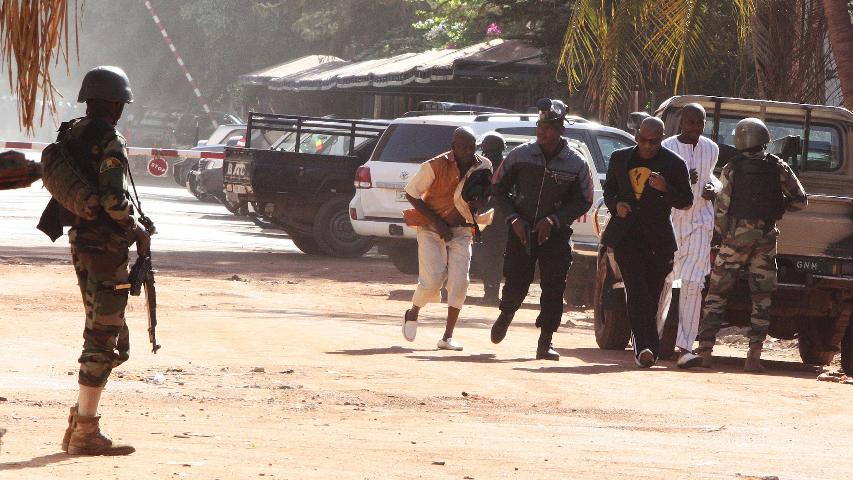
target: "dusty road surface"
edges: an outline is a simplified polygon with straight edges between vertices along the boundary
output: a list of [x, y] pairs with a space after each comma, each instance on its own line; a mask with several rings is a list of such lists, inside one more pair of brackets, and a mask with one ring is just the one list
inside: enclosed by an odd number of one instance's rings
[[[0, 479], [247, 479], [251, 478], [302, 479], [549, 479], [852, 479], [853, 471], [853, 386], [815, 381], [816, 374], [799, 367], [792, 349], [773, 349], [770, 375], [742, 374], [743, 347], [720, 348], [718, 353], [735, 358], [710, 371], [686, 373], [667, 361], [650, 370], [637, 370], [629, 351], [597, 350], [588, 312], [571, 312], [564, 317], [576, 326], [561, 329], [554, 339], [563, 358], [557, 363], [534, 360], [536, 288], [502, 344], [491, 345], [488, 330], [497, 313], [493, 307], [466, 305], [456, 336], [466, 347], [462, 352], [437, 351], [434, 347], [443, 327], [443, 306], [426, 307], [415, 343], [403, 340], [399, 322], [413, 291], [414, 277], [398, 274], [386, 260], [374, 255], [350, 261], [302, 255], [280, 232], [265, 231], [215, 205], [199, 203], [177, 188], [142, 188], [144, 206], [162, 231], [153, 239], [160, 306], [159, 354], [150, 354], [141, 300], [132, 297], [128, 316], [132, 334], [132, 359], [115, 371], [101, 402], [102, 425], [115, 438], [133, 444], [139, 450], [129, 457], [93, 458], [67, 456], [58, 449], [69, 406], [74, 403], [83, 314], [64, 237], [54, 246], [32, 228], [47, 196], [38, 188], [0, 194], [0, 428], [7, 428], [0, 451]], [[469, 295], [483, 295], [477, 283]]]

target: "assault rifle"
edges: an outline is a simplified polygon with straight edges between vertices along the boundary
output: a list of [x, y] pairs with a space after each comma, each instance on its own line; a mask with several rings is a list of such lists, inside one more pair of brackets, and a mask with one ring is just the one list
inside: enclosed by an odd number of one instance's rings
[[152, 266], [150, 254], [138, 257], [129, 273], [130, 289], [129, 294], [133, 296], [139, 296], [144, 287], [146, 299], [146, 307], [148, 319], [148, 330], [149, 340], [152, 345], [152, 352], [156, 354], [161, 347], [156, 341], [156, 328], [157, 324], [156, 309], [156, 293], [154, 285], [155, 281], [154, 276], [155, 271]]
[[150, 253], [147, 255], [139, 256], [132, 267], [130, 271], [128, 279], [129, 283], [116, 285], [115, 290], [129, 290], [129, 295], [134, 296], [140, 296], [144, 288], [146, 299], [146, 308], [148, 319], [148, 328], [149, 340], [152, 345], [152, 352], [156, 354], [161, 347], [156, 341], [156, 328], [157, 324], [156, 307], [156, 295], [154, 273], [157, 271], [152, 268]]

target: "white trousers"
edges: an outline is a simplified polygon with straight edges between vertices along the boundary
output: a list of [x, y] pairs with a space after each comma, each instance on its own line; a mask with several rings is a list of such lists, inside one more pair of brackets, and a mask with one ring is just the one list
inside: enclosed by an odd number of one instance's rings
[[[702, 310], [702, 291], [704, 287], [704, 282], [695, 282], [682, 280], [679, 297], [678, 326], [676, 341], [676, 346], [687, 351], [692, 351], [694, 342], [697, 336]], [[658, 315], [658, 334], [662, 337], [668, 311], [670, 307], [672, 295], [673, 275], [667, 277], [660, 299]]]
[[412, 304], [418, 307], [422, 307], [428, 303], [440, 301], [440, 291], [445, 282], [448, 294], [447, 305], [460, 310], [464, 304], [469, 283], [469, 270], [471, 258], [471, 251], [472, 236], [471, 229], [467, 227], [460, 227], [452, 228], [452, 239], [446, 242], [436, 232], [429, 228], [419, 227], [417, 231], [419, 269], [418, 284], [413, 297]]

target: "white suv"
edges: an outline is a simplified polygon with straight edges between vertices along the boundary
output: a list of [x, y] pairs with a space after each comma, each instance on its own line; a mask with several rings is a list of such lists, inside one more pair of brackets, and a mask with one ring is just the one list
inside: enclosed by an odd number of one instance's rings
[[[401, 212], [409, 206], [403, 190], [407, 182], [417, 171], [421, 163], [449, 149], [452, 131], [460, 126], [469, 126], [478, 137], [489, 131], [496, 131], [508, 137], [508, 146], [515, 146], [524, 141], [535, 138], [536, 114], [466, 114], [462, 115], [431, 115], [399, 118], [393, 121], [380, 139], [369, 161], [358, 169], [355, 180], [356, 193], [350, 204], [350, 218], [356, 234], [390, 240], [415, 239], [415, 230], [405, 225]], [[567, 120], [566, 136], [587, 158], [591, 171], [599, 173], [594, 180], [596, 200], [601, 197], [601, 187], [610, 153], [617, 149], [633, 145], [633, 138], [623, 131], [573, 117]], [[594, 250], [598, 242], [589, 215], [584, 215], [574, 225], [573, 239], [579, 250]]]

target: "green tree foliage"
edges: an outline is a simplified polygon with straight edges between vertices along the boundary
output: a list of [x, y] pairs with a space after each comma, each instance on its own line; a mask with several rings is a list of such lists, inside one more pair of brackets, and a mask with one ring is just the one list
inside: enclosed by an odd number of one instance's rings
[[[417, 21], [417, 6], [406, 0], [184, 0], [178, 2], [168, 0], [150, 0], [201, 91], [216, 109], [226, 109], [239, 98], [240, 90], [236, 82], [240, 75], [310, 54], [330, 54], [349, 59], [375, 58], [425, 48], [422, 35], [411, 25]], [[138, 0], [87, 0], [84, 5], [80, 34], [81, 71], [98, 64], [119, 64], [127, 70], [141, 103], [154, 106], [187, 109], [197, 108], [191, 88], [161, 36], [143, 2]]]
[[630, 92], [637, 84], [641, 90], [659, 96], [669, 87], [669, 93], [694, 93], [746, 96], [799, 102], [822, 103], [825, 97], [824, 84], [833, 69], [825, 53], [826, 25], [822, 3], [809, 0], [576, 0], [565, 33], [559, 67], [567, 74], [569, 91], [584, 91], [587, 105], [605, 119], [611, 118], [626, 106]]

